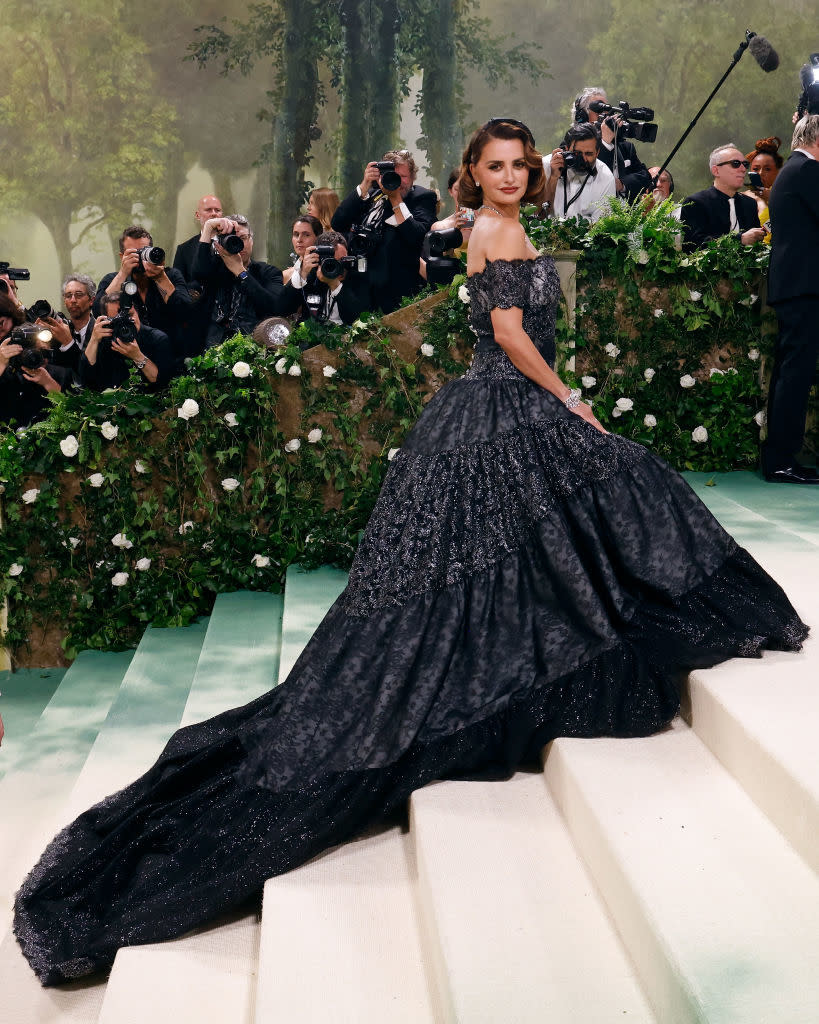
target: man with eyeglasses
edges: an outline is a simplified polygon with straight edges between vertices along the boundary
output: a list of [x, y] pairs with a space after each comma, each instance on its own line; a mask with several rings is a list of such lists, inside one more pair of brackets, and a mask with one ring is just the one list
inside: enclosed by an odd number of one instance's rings
[[713, 184], [710, 188], [694, 193], [685, 199], [681, 213], [686, 248], [692, 249], [703, 245], [713, 239], [729, 234], [737, 234], [743, 245], [751, 245], [763, 239], [766, 231], [760, 226], [756, 201], [750, 197], [740, 194], [749, 164], [742, 152], [732, 143], [714, 149], [709, 158], [709, 167], [713, 177]]
[[76, 373], [79, 367], [80, 357], [93, 330], [96, 319], [91, 310], [96, 297], [96, 283], [85, 274], [71, 274], [65, 280], [62, 287], [63, 305], [67, 313], [67, 318], [59, 314], [52, 317], [45, 317], [37, 321], [52, 332], [52, 360], [55, 365], [69, 368]]

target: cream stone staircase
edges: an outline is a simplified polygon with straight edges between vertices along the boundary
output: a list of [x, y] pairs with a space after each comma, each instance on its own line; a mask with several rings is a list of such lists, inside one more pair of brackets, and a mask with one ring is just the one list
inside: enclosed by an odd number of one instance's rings
[[[210, 618], [184, 630], [148, 630], [135, 653], [81, 655], [70, 669], [0, 679], [8, 737], [0, 753], [0, 1019], [5, 1024], [44, 1022], [186, 1024], [303, 1022], [511, 1024], [614, 1021], [728, 1024], [819, 1022], [819, 749], [819, 639], [811, 637], [800, 655], [769, 653], [759, 660], [736, 660], [690, 676], [681, 717], [665, 733], [639, 740], [557, 740], [543, 751], [543, 771], [522, 772], [504, 783], [435, 783], [411, 797], [409, 829], [380, 829], [265, 884], [263, 900], [175, 942], [120, 950], [109, 978], [43, 991], [20, 955], [9, 926], [13, 892], [49, 837], [77, 813], [148, 768], [174, 729], [255, 697], [283, 678], [346, 578], [334, 569], [305, 574], [291, 568], [283, 596], [245, 593], [219, 596]], [[714, 513], [783, 585], [805, 620], [819, 630], [819, 493], [764, 484], [751, 474], [688, 477]]]

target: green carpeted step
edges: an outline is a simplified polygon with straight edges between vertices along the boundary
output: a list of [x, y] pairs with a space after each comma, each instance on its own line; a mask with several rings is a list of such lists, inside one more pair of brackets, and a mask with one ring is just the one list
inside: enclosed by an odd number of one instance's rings
[[66, 822], [112, 792], [128, 784], [148, 769], [160, 754], [168, 739], [178, 727], [187, 701], [207, 630], [208, 620], [202, 619], [185, 628], [146, 629], [124, 678], [62, 814]]
[[0, 753], [0, 780], [25, 746], [28, 737], [66, 672], [66, 668], [35, 668], [0, 672], [0, 709], [6, 729], [6, 735]]
[[304, 572], [299, 566], [292, 566], [288, 569], [286, 578], [282, 641], [279, 675], [280, 682], [286, 678], [313, 633], [329, 609], [346, 586], [348, 574], [340, 570], [326, 566], [314, 571]]
[[59, 808], [66, 800], [97, 736], [134, 655], [133, 651], [110, 653], [87, 651], [81, 653], [65, 675], [31, 732], [26, 743], [0, 783], [0, 808], [3, 814], [0, 835], [0, 935], [7, 924], [6, 915], [14, 892], [26, 869], [30, 869], [53, 830], [52, 825]]
[[213, 609], [190, 694], [182, 720], [182, 725], [189, 725], [213, 716], [228, 708], [243, 705], [275, 686], [278, 679], [282, 631], [283, 597], [279, 594], [242, 591], [218, 595]]

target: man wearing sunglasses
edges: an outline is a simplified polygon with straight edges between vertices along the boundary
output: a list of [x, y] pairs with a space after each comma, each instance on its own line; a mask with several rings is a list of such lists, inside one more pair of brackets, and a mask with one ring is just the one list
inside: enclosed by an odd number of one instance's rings
[[761, 240], [766, 232], [760, 226], [756, 201], [740, 193], [749, 164], [740, 150], [731, 143], [714, 150], [710, 155], [709, 167], [713, 177], [713, 185], [686, 198], [681, 213], [686, 247], [692, 249], [701, 246], [710, 240], [732, 233], [737, 234], [744, 245], [751, 245]]

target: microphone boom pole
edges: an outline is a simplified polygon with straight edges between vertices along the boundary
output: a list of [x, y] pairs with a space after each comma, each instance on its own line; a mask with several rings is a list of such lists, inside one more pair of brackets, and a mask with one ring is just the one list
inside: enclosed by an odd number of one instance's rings
[[653, 182], [654, 187], [662, 173], [666, 168], [696, 125], [699, 119], [736, 65], [751, 42], [756, 37], [756, 33], [746, 30], [746, 38], [739, 46], [733, 56], [731, 63], [687, 128], [662, 165]]

